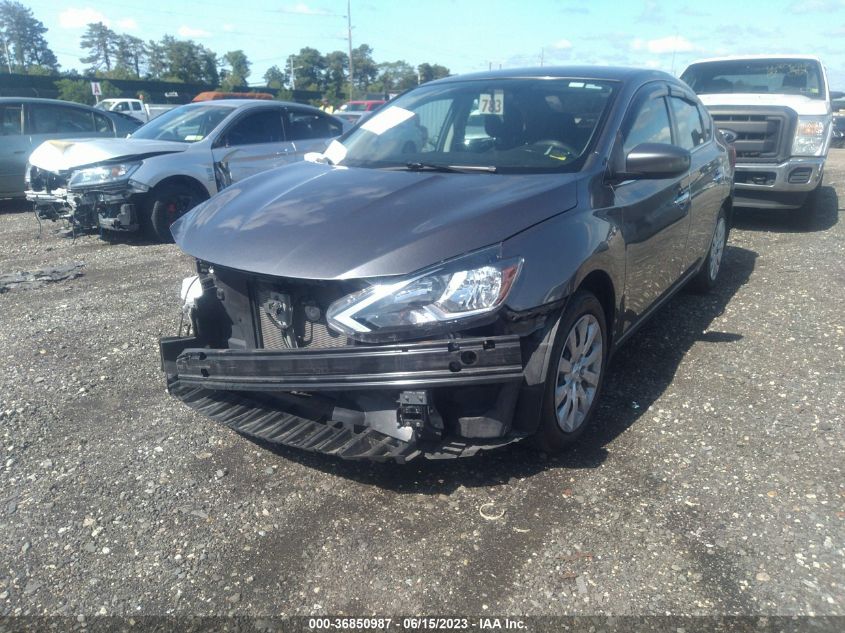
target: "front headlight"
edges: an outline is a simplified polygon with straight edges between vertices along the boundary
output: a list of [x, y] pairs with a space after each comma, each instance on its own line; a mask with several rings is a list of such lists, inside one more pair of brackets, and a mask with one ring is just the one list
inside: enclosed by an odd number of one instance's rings
[[131, 176], [140, 166], [141, 162], [125, 163], [106, 165], [74, 171], [69, 181], [69, 188], [75, 188], [88, 187], [100, 185], [111, 185], [127, 181]]
[[823, 116], [802, 116], [798, 118], [795, 135], [792, 147], [792, 155], [797, 156], [821, 156], [826, 148], [828, 134], [829, 122], [828, 118]]
[[494, 247], [468, 255], [396, 281], [378, 282], [365, 289], [335, 301], [326, 311], [329, 326], [353, 339], [368, 341], [418, 337], [459, 323], [463, 325], [489, 317], [501, 306], [521, 269], [522, 259], [500, 260], [498, 256], [499, 247]]

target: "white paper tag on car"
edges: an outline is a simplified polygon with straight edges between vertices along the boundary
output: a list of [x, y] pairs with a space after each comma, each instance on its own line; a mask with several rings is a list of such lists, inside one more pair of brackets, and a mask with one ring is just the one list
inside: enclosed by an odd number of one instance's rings
[[504, 90], [495, 90], [490, 93], [484, 93], [480, 95], [478, 101], [479, 103], [478, 110], [481, 114], [488, 115], [495, 115], [502, 116], [504, 113]]
[[381, 111], [361, 125], [361, 129], [369, 131], [377, 135], [381, 134], [414, 116], [414, 113], [403, 108], [393, 106]]

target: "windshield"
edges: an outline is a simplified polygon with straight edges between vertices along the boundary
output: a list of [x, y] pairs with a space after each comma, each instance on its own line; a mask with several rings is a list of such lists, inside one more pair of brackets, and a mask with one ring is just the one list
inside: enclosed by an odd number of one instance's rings
[[333, 142], [324, 155], [334, 163], [348, 166], [381, 168], [422, 168], [453, 167], [484, 171], [535, 173], [577, 170], [614, 91], [614, 82], [579, 79], [528, 79], [492, 79], [457, 81], [420, 87], [400, 97], [381, 109], [340, 142]]
[[173, 109], [159, 116], [141, 127], [130, 136], [136, 138], [158, 140], [165, 140], [191, 143], [203, 140], [233, 111], [233, 107], [216, 105], [192, 106], [188, 105]]
[[93, 106], [94, 108], [108, 111], [111, 106], [112, 106], [114, 102], [110, 100], [103, 100]]
[[816, 99], [826, 98], [819, 64], [812, 60], [735, 60], [701, 63], [690, 66], [683, 74], [681, 78], [698, 94], [747, 93], [799, 94]]

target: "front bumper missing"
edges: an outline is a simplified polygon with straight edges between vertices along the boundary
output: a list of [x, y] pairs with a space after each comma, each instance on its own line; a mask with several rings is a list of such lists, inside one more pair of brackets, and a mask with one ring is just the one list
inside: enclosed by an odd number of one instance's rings
[[[518, 336], [491, 337], [379, 346], [281, 350], [218, 350], [198, 348], [196, 338], [165, 338], [160, 341], [161, 357], [170, 393], [191, 407], [241, 433], [266, 441], [351, 459], [406, 461], [423, 453], [428, 458], [462, 457], [520, 440], [523, 435], [509, 432], [501, 437], [467, 439], [459, 437], [432, 438], [401, 423], [396, 395], [409, 391], [445, 388], [471, 388], [481, 385], [502, 385], [501, 393], [515, 393], [523, 379], [520, 341]], [[334, 406], [329, 399], [323, 399], [319, 392], [372, 394], [390, 399], [392, 410], [354, 411]]]

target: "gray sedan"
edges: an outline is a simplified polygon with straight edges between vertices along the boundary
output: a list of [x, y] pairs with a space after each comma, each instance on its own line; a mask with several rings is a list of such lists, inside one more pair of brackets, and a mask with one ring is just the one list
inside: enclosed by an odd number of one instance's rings
[[22, 198], [24, 194], [24, 176], [27, 160], [32, 151], [47, 139], [102, 137], [126, 137], [142, 124], [133, 118], [117, 113], [99, 111], [88, 106], [58, 100], [10, 97], [0, 99], [0, 134], [2, 138], [0, 145], [0, 198]]

